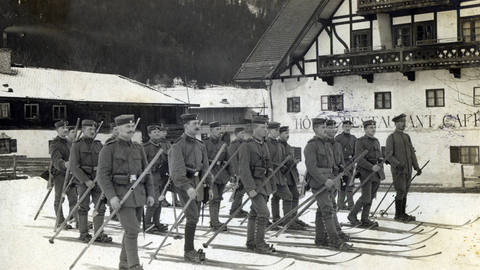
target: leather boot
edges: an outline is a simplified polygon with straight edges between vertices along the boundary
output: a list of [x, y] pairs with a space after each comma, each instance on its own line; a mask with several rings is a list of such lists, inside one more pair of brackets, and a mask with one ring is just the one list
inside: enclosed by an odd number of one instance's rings
[[354, 186], [347, 186], [346, 190], [347, 204], [348, 205], [347, 209], [350, 210], [354, 207], [355, 201], [354, 203], [353, 192]]
[[247, 239], [246, 243], [247, 249], [252, 250], [256, 249], [255, 248], [255, 235], [256, 223], [255, 219], [250, 219], [249, 217], [247, 225]]
[[274, 222], [280, 219], [280, 197], [277, 196], [275, 192], [272, 196], [271, 201], [272, 219]]
[[407, 222], [410, 221], [415, 221], [416, 219], [417, 218], [413, 216], [406, 213], [406, 210], [407, 198], [405, 197], [402, 202], [402, 209], [404, 210], [402, 210], [404, 214], [405, 219], [406, 217]]
[[221, 226], [221, 224], [219, 220], [219, 203], [217, 202], [210, 201], [209, 209], [210, 215], [210, 226], [215, 229]]
[[361, 227], [369, 228], [370, 227], [379, 227], [378, 222], [374, 221], [369, 219], [370, 211], [372, 205], [369, 203], [363, 207], [361, 221], [362, 222]]
[[403, 207], [403, 200], [395, 200], [395, 215], [394, 219], [398, 221], [404, 222], [405, 217], [404, 216], [403, 211], [402, 213]]
[[322, 212], [321, 211], [317, 211], [316, 213], [315, 222], [315, 244], [318, 245], [324, 246], [328, 246], [328, 241], [324, 223], [323, 220]]
[[194, 238], [196, 229], [196, 225], [194, 224], [189, 224], [187, 223], [185, 227], [185, 236], [184, 249], [185, 253], [190, 252], [188, 251], [194, 250]]
[[104, 214], [98, 213], [100, 214], [98, 214], [94, 217], [93, 218], [94, 232], [96, 233], [100, 228], [103, 225], [104, 221]]
[[358, 220], [357, 216], [361, 209], [362, 209], [357, 200], [357, 202], [352, 209], [348, 215], [347, 218], [352, 225], [355, 226], [359, 225], [362, 223]]
[[[345, 198], [346, 192], [341, 190], [340, 190], [338, 195], [337, 204], [338, 206], [342, 205], [345, 200]], [[341, 207], [340, 210], [344, 210], [346, 209], [346, 205], [345, 205]]]
[[266, 254], [273, 253], [276, 251], [275, 250], [272, 246], [268, 245], [265, 241], [265, 232], [268, 218], [257, 218], [256, 224], [255, 241], [255, 250], [259, 253]]
[[339, 241], [340, 241], [340, 238], [338, 236], [337, 231], [334, 220], [333, 214], [329, 213], [328, 214], [322, 213], [322, 217], [329, 240], [330, 243], [335, 243]]
[[88, 216], [86, 215], [82, 215], [78, 214], [78, 226], [80, 234], [80, 235], [84, 234], [88, 234]]
[[145, 223], [146, 228], [148, 228], [153, 224], [152, 219], [154, 215], [155, 209], [152, 207], [147, 207], [144, 218], [143, 222]]
[[140, 262], [138, 254], [138, 249], [137, 236], [135, 236], [132, 238], [125, 237], [124, 240], [125, 252], [126, 252], [128, 264], [130, 269], [140, 264]]
[[122, 270], [128, 270], [129, 268], [128, 264], [128, 260], [126, 251], [125, 246], [125, 237], [123, 234], [122, 242], [121, 251], [119, 259], [120, 260], [119, 265], [119, 269]]

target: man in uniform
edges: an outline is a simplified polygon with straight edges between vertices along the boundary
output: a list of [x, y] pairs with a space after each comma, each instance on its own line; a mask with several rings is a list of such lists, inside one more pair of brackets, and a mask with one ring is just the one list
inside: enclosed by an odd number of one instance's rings
[[[146, 174], [144, 178], [140, 180], [139, 177], [148, 165], [145, 153], [141, 145], [131, 140], [135, 132], [135, 123], [133, 115], [121, 115], [115, 118], [119, 133], [116, 139], [106, 144], [104, 148], [100, 151], [98, 169], [98, 181], [108, 200], [112, 208], [116, 210], [122, 227], [124, 231], [120, 256], [119, 270], [139, 270], [143, 269], [140, 264], [137, 241], [140, 230], [140, 223], [145, 203], [150, 207], [154, 204], [154, 190], [153, 181], [150, 174]], [[130, 194], [121, 205], [120, 202], [131, 188], [134, 183], [139, 180], [141, 181]]]
[[151, 207], [147, 207], [147, 209], [144, 222], [147, 228], [151, 227], [153, 224], [158, 232], [165, 232], [168, 230], [168, 226], [160, 223], [160, 216], [162, 207], [158, 199], [168, 181], [169, 176], [168, 171], [168, 158], [167, 154], [171, 146], [170, 142], [166, 139], [167, 132], [166, 128], [158, 125], [149, 125], [147, 128], [150, 139], [148, 142], [143, 145], [148, 162], [151, 162], [154, 157], [159, 150], [163, 148], [163, 152], [151, 169], [155, 190], [155, 204]]
[[[58, 214], [56, 221], [57, 226], [60, 226], [65, 220], [62, 206], [60, 202], [67, 170], [70, 165], [69, 159], [70, 153], [70, 148], [72, 144], [68, 139], [68, 121], [61, 120], [55, 123], [55, 127], [57, 132], [57, 135], [50, 145], [50, 150], [52, 163], [51, 172], [55, 190], [54, 209], [56, 214]], [[70, 212], [71, 212], [77, 203], [77, 196], [76, 192], [73, 188], [69, 188], [66, 190], [69, 203]], [[72, 229], [71, 225], [67, 224], [65, 225], [65, 229]], [[68, 175], [66, 181], [70, 181], [70, 175]], [[76, 215], [74, 217], [76, 220]]]
[[[245, 191], [241, 182], [239, 179], [238, 162], [238, 153], [237, 151], [241, 145], [242, 145], [246, 138], [245, 129], [244, 127], [237, 127], [235, 130], [235, 136], [236, 136], [235, 140], [231, 142], [228, 151], [232, 159], [231, 163], [235, 177], [234, 183], [236, 184], [236, 189], [232, 191], [234, 192], [233, 196], [233, 200], [230, 211], [230, 215], [233, 215], [238, 208], [242, 205], [242, 202]], [[248, 212], [242, 209], [237, 213], [236, 217], [246, 217], [248, 214]]]
[[[287, 169], [284, 175], [287, 183], [287, 186], [292, 195], [292, 209], [296, 208], [299, 203], [299, 191], [297, 187], [299, 180], [299, 173], [297, 169], [297, 165], [300, 161], [300, 159], [296, 157], [289, 160], [285, 165]], [[294, 149], [288, 144], [289, 136], [289, 126], [281, 126], [279, 130], [280, 133], [278, 141], [283, 146], [285, 150], [286, 156], [290, 155], [290, 156], [294, 157]], [[299, 219], [296, 219], [294, 222], [301, 226], [296, 227], [303, 227], [303, 228], [307, 227], [307, 224]], [[294, 217], [298, 212], [294, 212], [291, 217]]]
[[[277, 221], [280, 217], [280, 199], [283, 199], [283, 211], [285, 215], [291, 211], [293, 196], [289, 189], [284, 175], [288, 170], [286, 166], [284, 166], [275, 174], [274, 178], [277, 185], [276, 191], [273, 193], [271, 201], [272, 215], [273, 222]], [[284, 146], [277, 141], [280, 134], [280, 123], [276, 122], [270, 122], [268, 125], [268, 130], [269, 132], [266, 141], [274, 169], [287, 157]], [[293, 222], [288, 229], [299, 230], [303, 229], [303, 227], [297, 223]], [[287, 223], [291, 220], [292, 216], [286, 217], [283, 224]]]
[[[347, 218], [353, 226], [359, 225], [363, 227], [378, 227], [378, 223], [369, 219], [370, 211], [374, 197], [375, 199], [380, 183], [380, 181], [385, 179], [383, 164], [380, 165], [383, 159], [380, 144], [377, 138], [374, 137], [376, 130], [376, 122], [373, 120], [368, 120], [363, 122], [365, 135], [357, 139], [355, 150], [356, 155], [363, 153], [366, 149], [369, 152], [357, 162], [358, 166], [358, 171], [360, 175], [360, 180], [363, 184], [362, 189], [362, 195], [357, 201], [347, 217]], [[358, 220], [357, 215], [362, 210], [361, 221]], [[372, 177], [365, 184], [366, 178], [372, 173], [373, 173]]]
[[[192, 200], [185, 212], [186, 221], [185, 232], [184, 257], [186, 261], [197, 262], [205, 261], [205, 254], [202, 249], [195, 250], [194, 245], [194, 239], [196, 228], [199, 218], [201, 202], [204, 196], [202, 188], [198, 194], [195, 189], [199, 183], [202, 176], [207, 172], [209, 165], [208, 157], [205, 145], [195, 137], [200, 131], [200, 124], [198, 118], [198, 114], [183, 114], [181, 117], [184, 124], [184, 132], [176, 142], [172, 145], [169, 155], [169, 169], [177, 194], [179, 195], [182, 206], [184, 207], [189, 199], [193, 199]], [[210, 174], [207, 178], [205, 182], [207, 186], [212, 186]], [[211, 199], [214, 193], [210, 190], [208, 195]]]
[[106, 144], [110, 142], [113, 141], [117, 138], [118, 134], [118, 130], [117, 126], [115, 122], [111, 123], [110, 124], [110, 129], [111, 137], [110, 137], [105, 141], [105, 145]]
[[328, 140], [328, 136], [326, 133], [326, 119], [322, 118], [312, 118], [312, 125], [315, 135], [307, 144], [304, 149], [305, 161], [307, 171], [308, 183], [312, 189], [312, 193], [316, 193], [325, 186], [327, 188], [316, 196], [317, 203], [317, 207], [315, 223], [315, 232], [316, 230], [315, 244], [321, 246], [325, 246], [329, 245], [340, 250], [347, 250], [353, 247], [339, 237], [334, 218], [336, 212], [333, 206], [334, 192], [340, 184], [334, 182], [334, 176], [333, 172], [335, 165], [335, 158], [333, 152], [332, 145]]
[[[95, 140], [97, 124], [94, 120], [82, 120], [82, 128], [83, 136], [72, 144], [70, 156], [70, 168], [75, 178], [78, 196], [82, 197], [85, 192], [89, 189], [89, 193], [81, 203], [78, 212], [78, 223], [80, 234], [80, 240], [88, 243], [92, 237], [88, 232], [88, 214], [90, 202], [90, 196], [96, 207], [97, 202], [101, 204], [98, 208], [98, 213], [93, 219], [95, 233], [101, 227], [104, 221], [104, 216], [106, 208], [104, 202], [99, 200], [102, 193], [100, 188], [94, 181], [96, 174], [98, 162], [98, 155], [102, 147], [101, 141]], [[104, 242], [111, 242], [112, 238], [102, 232], [95, 241]]]
[[391, 169], [394, 187], [396, 191], [395, 204], [396, 209], [395, 216], [395, 220], [406, 222], [417, 219], [413, 216], [406, 214], [407, 195], [410, 188], [411, 182], [412, 167], [417, 171], [417, 175], [421, 175], [422, 172], [418, 164], [414, 147], [408, 134], [404, 133], [406, 126], [406, 114], [400, 114], [392, 119], [396, 127], [395, 131], [387, 137], [386, 144], [386, 153], [393, 153], [388, 160], [391, 165]]
[[[355, 154], [355, 149], [356, 137], [350, 133], [351, 131], [353, 123], [349, 120], [342, 121], [343, 127], [343, 132], [335, 137], [335, 141], [341, 144], [343, 151], [344, 165], [349, 166], [351, 162], [353, 162]], [[343, 175], [342, 179], [337, 204], [340, 205], [344, 203], [346, 196], [347, 198], [347, 204], [343, 206], [341, 210], [352, 210], [354, 203], [353, 196], [351, 196], [353, 192], [354, 186], [353, 175], [353, 167]]]
[[239, 162], [238, 167], [240, 179], [247, 193], [251, 200], [251, 210], [248, 217], [247, 230], [247, 238], [246, 245], [248, 249], [253, 250], [259, 253], [274, 253], [276, 250], [265, 242], [265, 233], [266, 227], [270, 213], [267, 204], [268, 196], [274, 192], [277, 185], [272, 177], [265, 185], [263, 183], [272, 171], [272, 164], [267, 146], [265, 140], [268, 131], [267, 126], [268, 121], [267, 117], [257, 116], [252, 119], [252, 125], [253, 133], [252, 137], [244, 142], [244, 146], [239, 150]]

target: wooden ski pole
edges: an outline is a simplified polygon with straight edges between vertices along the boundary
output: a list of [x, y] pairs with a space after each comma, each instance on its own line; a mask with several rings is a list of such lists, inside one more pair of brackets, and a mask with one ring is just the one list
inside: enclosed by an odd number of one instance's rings
[[42, 202], [34, 218], [34, 220], [36, 220], [40, 213], [49, 196], [53, 189], [53, 186], [50, 186], [45, 197]]

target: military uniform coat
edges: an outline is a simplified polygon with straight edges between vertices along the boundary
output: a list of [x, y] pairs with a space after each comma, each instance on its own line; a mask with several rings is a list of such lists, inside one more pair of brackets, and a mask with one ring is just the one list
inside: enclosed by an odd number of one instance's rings
[[314, 138], [310, 139], [307, 143], [304, 150], [305, 162], [306, 167], [309, 177], [309, 186], [314, 189], [319, 189], [323, 187], [325, 183], [328, 179], [334, 179], [333, 170], [335, 166], [335, 159], [332, 144], [328, 141], [317, 136], [314, 136]]
[[169, 171], [168, 164], [168, 152], [171, 147], [171, 145], [169, 141], [165, 139], [162, 139], [158, 142], [149, 141], [143, 145], [148, 163], [153, 159], [160, 149], [163, 149], [163, 151], [159, 158], [156, 161], [152, 167], [151, 172], [154, 177], [154, 185], [162, 185], [168, 181], [168, 175]]
[[[290, 159], [286, 162], [285, 166], [287, 169], [285, 172], [284, 176], [286, 180], [288, 185], [297, 185], [299, 182], [299, 173], [297, 168], [297, 164], [295, 164], [294, 158], [291, 159]], [[294, 151], [292, 147], [285, 141], [279, 139], [278, 142], [284, 146], [285, 152], [287, 156], [289, 155], [292, 157], [294, 157]]]
[[[358, 169], [357, 169], [361, 176], [360, 177], [361, 180], [365, 179], [372, 171], [373, 173], [372, 167], [379, 163], [379, 159], [383, 157], [382, 156], [380, 144], [377, 138], [365, 135], [357, 139], [355, 149], [356, 156], [364, 152], [364, 150], [368, 150], [368, 153], [357, 162]], [[373, 175], [371, 179], [372, 181], [379, 180], [384, 180], [385, 178], [384, 170], [382, 165], [380, 170]]]
[[52, 175], [65, 175], [67, 169], [65, 163], [69, 160], [71, 143], [68, 139], [64, 139], [59, 136], [57, 136], [52, 142], [50, 146], [50, 150], [52, 163], [52, 167], [51, 171]]
[[244, 141], [238, 138], [231, 142], [228, 148], [228, 151], [231, 158], [232, 159], [231, 164], [233, 172], [233, 174], [238, 176], [239, 172], [238, 171], [238, 151], [236, 154], [236, 152], [242, 144]]
[[[391, 165], [391, 169], [392, 173], [400, 173], [411, 174], [412, 170], [412, 166], [416, 170], [420, 169], [416, 156], [415, 151], [410, 138], [409, 135], [397, 130], [396, 130], [387, 137], [386, 144], [386, 153], [393, 153], [388, 160]], [[400, 164], [404, 165], [404, 169], [400, 171], [400, 170], [395, 167]]]
[[89, 180], [94, 180], [95, 176], [95, 172], [97, 169], [98, 161], [98, 157], [99, 153], [102, 148], [102, 143], [98, 140], [94, 140], [90, 138], [83, 137], [73, 143], [70, 152], [70, 169], [74, 176], [77, 181], [81, 184], [83, 184]]
[[[121, 200], [134, 183], [130, 181], [132, 175], [135, 175], [137, 181], [142, 173], [148, 165], [145, 153], [142, 147], [139, 143], [124, 140], [117, 138], [116, 140], [109, 143], [100, 151], [97, 178], [101, 188], [108, 200], [116, 196]], [[148, 172], [145, 176], [122, 205], [122, 207], [142, 207], [146, 204], [146, 200], [148, 196], [154, 197], [154, 189], [153, 180]]]
[[250, 138], [244, 142], [244, 146], [240, 149], [238, 158], [239, 160], [238, 167], [240, 179], [244, 187], [246, 192], [250, 192], [251, 190], [255, 190], [259, 193], [267, 196], [273, 193], [276, 189], [276, 184], [272, 177], [266, 185], [262, 186], [264, 181], [273, 169], [273, 167], [266, 143], [262, 140], [259, 140], [255, 138]]
[[341, 144], [342, 148], [343, 156], [345, 165], [347, 165], [354, 160], [355, 152], [355, 144], [357, 139], [354, 135], [343, 132], [335, 137], [335, 141], [336, 141]]
[[[225, 169], [217, 176], [218, 173], [230, 158], [230, 154], [226, 148], [220, 155], [216, 162], [211, 171], [214, 176], [215, 174], [215, 183], [220, 184], [225, 184], [229, 181], [230, 177], [234, 175], [233, 168], [230, 162]], [[219, 139], [214, 139], [210, 137], [203, 141], [206, 148], [209, 162], [212, 162], [215, 158], [222, 146], [226, 142], [224, 142]]]
[[[276, 168], [286, 157], [285, 153], [285, 149], [282, 144], [279, 143], [277, 139], [274, 139], [270, 137], [266, 139], [266, 144], [267, 144], [273, 166], [273, 169], [277, 169]], [[274, 177], [277, 185], [286, 185], [286, 180], [284, 174], [285, 173], [287, 169], [286, 170], [285, 164], [275, 175]]]

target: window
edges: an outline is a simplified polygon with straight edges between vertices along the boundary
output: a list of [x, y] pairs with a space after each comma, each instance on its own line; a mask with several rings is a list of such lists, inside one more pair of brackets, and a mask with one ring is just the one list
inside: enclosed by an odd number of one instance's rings
[[479, 164], [479, 147], [477, 146], [450, 146], [450, 159], [451, 163], [472, 164]]
[[403, 46], [407, 47], [411, 46], [411, 30], [410, 25], [400, 25], [398, 26], [394, 26], [393, 29], [393, 34], [394, 36], [393, 41], [395, 45], [395, 47]]
[[414, 26], [416, 26], [416, 42], [425, 40], [429, 40], [436, 39], [436, 37], [434, 25], [435, 25], [433, 21], [429, 22], [426, 22], [418, 23]]
[[289, 97], [291, 98], [287, 98], [287, 112], [300, 112], [300, 97]]
[[369, 29], [365, 29], [367, 30], [360, 30], [352, 31], [352, 36], [351, 40], [352, 44], [351, 43], [351, 48], [357, 50], [355, 51], [364, 50], [371, 50], [372, 42], [371, 37], [371, 33]]
[[39, 105], [37, 104], [25, 104], [24, 107], [24, 111], [25, 119], [32, 119], [30, 120], [38, 119], [39, 117]]
[[343, 95], [330, 95], [326, 96], [321, 96], [321, 109], [324, 111], [343, 111]]
[[0, 119], [5, 118], [10, 118], [10, 104], [8, 103], [0, 103]]
[[391, 92], [376, 92], [375, 95], [375, 109], [391, 109]]
[[443, 107], [445, 106], [444, 97], [444, 89], [434, 89], [430, 90], [426, 90], [426, 103], [427, 107]]
[[395, 47], [406, 46], [404, 47], [414, 46], [420, 41], [432, 40], [436, 39], [435, 25], [434, 21], [425, 22], [417, 23], [413, 26], [413, 30], [409, 24], [401, 25], [397, 25], [393, 27], [393, 40]]
[[473, 104], [476, 106], [480, 106], [480, 87], [474, 87], [473, 92], [473, 100], [474, 98]]
[[462, 36], [466, 42], [476, 41], [480, 41], [480, 18], [474, 18], [472, 19], [464, 20], [461, 22], [462, 32], [461, 30]]
[[53, 120], [57, 120], [66, 119], [67, 117], [66, 109], [66, 105], [53, 105], [53, 111], [52, 109], [53, 117], [52, 115]]

